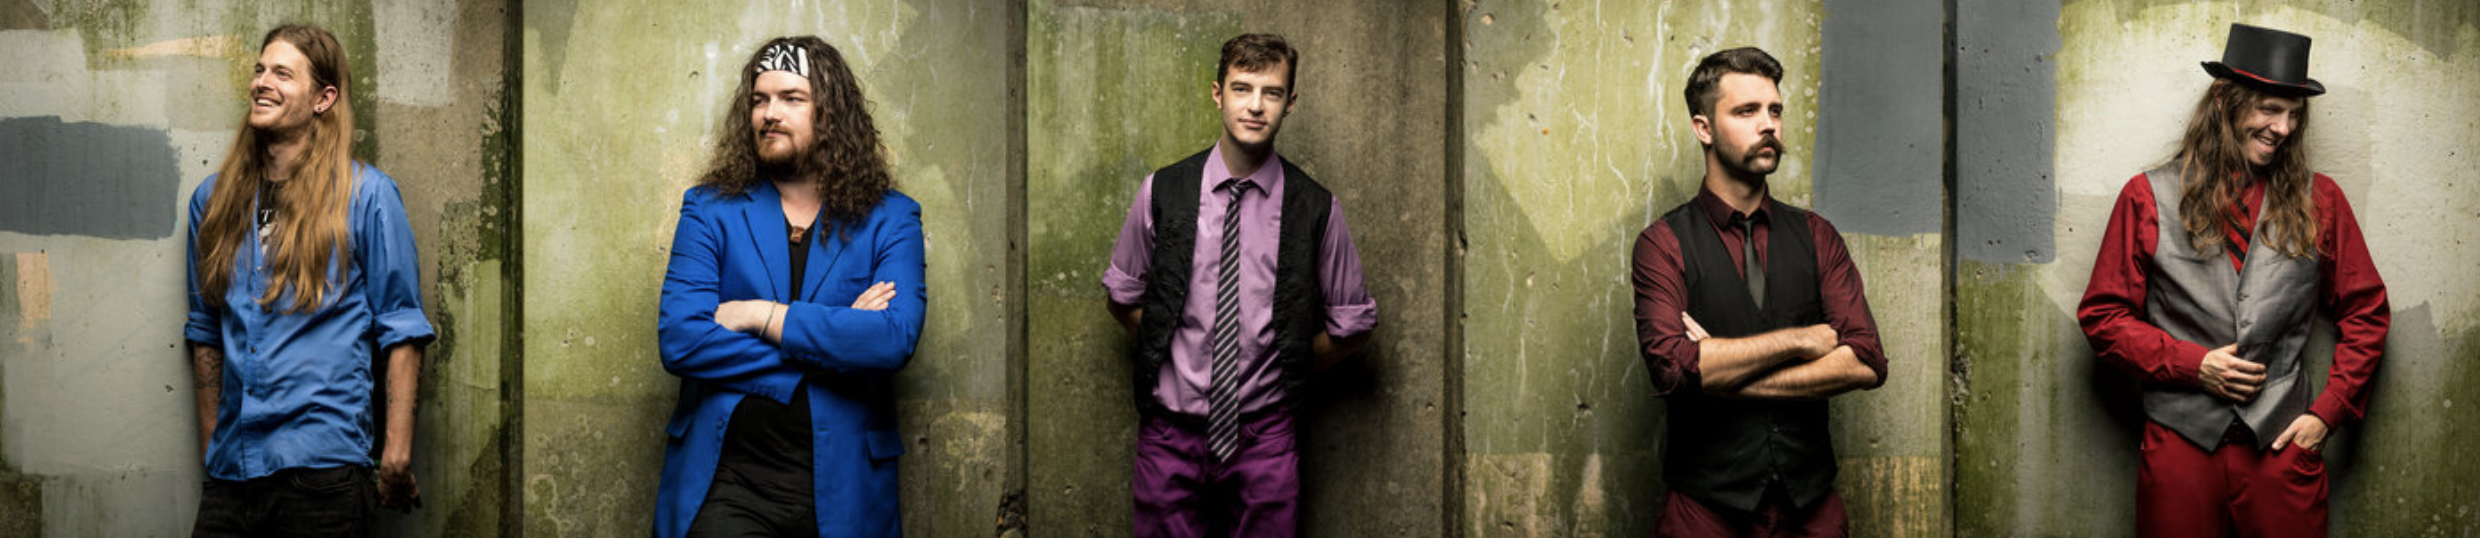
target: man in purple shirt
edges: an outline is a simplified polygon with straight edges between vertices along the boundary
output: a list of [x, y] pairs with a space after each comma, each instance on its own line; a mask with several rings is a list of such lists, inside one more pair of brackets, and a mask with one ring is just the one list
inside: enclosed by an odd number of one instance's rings
[[1299, 488], [1291, 400], [1304, 377], [1358, 351], [1376, 324], [1376, 305], [1363, 286], [1359, 260], [1335, 197], [1297, 167], [1274, 153], [1273, 142], [1282, 119], [1296, 106], [1297, 52], [1274, 34], [1245, 34], [1225, 42], [1212, 93], [1225, 129], [1215, 146], [1153, 173], [1142, 183], [1118, 238], [1103, 283], [1110, 293], [1112, 315], [1137, 336], [1135, 385], [1141, 417], [1133, 481], [1135, 537], [1250, 536], [1293, 536]]

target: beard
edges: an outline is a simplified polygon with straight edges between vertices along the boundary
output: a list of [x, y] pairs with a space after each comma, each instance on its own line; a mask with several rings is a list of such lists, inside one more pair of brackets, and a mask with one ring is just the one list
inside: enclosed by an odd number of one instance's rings
[[764, 175], [777, 177], [797, 175], [805, 166], [803, 156], [806, 152], [796, 146], [788, 139], [769, 140], [765, 135], [766, 131], [761, 130], [757, 135], [754, 147], [758, 169]]

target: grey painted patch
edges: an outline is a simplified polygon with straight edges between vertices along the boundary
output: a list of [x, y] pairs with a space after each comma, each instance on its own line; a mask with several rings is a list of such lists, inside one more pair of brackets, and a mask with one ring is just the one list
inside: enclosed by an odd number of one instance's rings
[[172, 236], [180, 206], [175, 150], [166, 131], [83, 122], [63, 122], [55, 116], [0, 119], [0, 194], [0, 230], [40, 235], [82, 235], [116, 239], [152, 239]]
[[1816, 147], [1815, 207], [1842, 231], [1894, 236], [1936, 232], [1943, 227], [1944, 73], [1942, 46], [1946, 16], [1942, 0], [1826, 0]]
[[1993, 2], [1958, 2], [1955, 15], [1956, 34], [1955, 199], [1955, 245], [1959, 257], [1994, 263], [2046, 263], [2055, 260], [2053, 226], [2057, 205], [2053, 165], [2056, 92], [2054, 54], [2060, 47], [2060, 3], [2050, 0], [2016, 0]]

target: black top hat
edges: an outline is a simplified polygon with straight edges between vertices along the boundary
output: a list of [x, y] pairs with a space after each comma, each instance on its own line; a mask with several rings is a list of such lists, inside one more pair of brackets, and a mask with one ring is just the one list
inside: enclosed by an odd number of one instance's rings
[[2307, 68], [2311, 39], [2305, 35], [2241, 24], [2232, 24], [2222, 62], [2202, 62], [2205, 71], [2216, 77], [2235, 81], [2272, 94], [2297, 97], [2321, 95], [2326, 91], [2321, 83], [2307, 77]]

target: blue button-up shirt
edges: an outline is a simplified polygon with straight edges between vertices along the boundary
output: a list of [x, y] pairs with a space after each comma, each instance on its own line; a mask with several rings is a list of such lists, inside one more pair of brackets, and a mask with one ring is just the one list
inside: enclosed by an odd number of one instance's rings
[[288, 294], [263, 309], [256, 301], [269, 284], [269, 274], [256, 233], [249, 233], [236, 259], [233, 279], [219, 306], [204, 300], [199, 291], [197, 226], [204, 214], [218, 178], [210, 176], [193, 192], [189, 210], [188, 316], [185, 339], [223, 350], [225, 365], [216, 423], [205, 458], [206, 473], [213, 479], [239, 481], [266, 476], [282, 469], [372, 465], [372, 366], [381, 351], [399, 344], [428, 342], [435, 334], [424, 316], [419, 288], [418, 259], [413, 235], [396, 183], [377, 169], [357, 162], [348, 218], [351, 263], [330, 267], [330, 291], [324, 303], [305, 313], [284, 313], [293, 298]]

